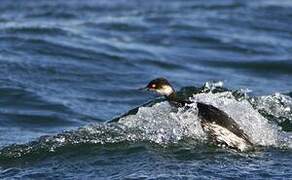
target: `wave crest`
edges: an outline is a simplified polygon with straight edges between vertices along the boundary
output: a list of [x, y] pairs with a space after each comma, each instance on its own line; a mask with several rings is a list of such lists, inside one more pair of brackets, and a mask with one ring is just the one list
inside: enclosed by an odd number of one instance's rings
[[[273, 121], [267, 119], [263, 116], [269, 115], [281, 120], [281, 117], [291, 119], [291, 108], [292, 101], [290, 97], [285, 95], [277, 94], [265, 97], [248, 97], [243, 91], [229, 91], [215, 84], [209, 84], [200, 89], [192, 88], [196, 92], [189, 98], [193, 103], [187, 108], [182, 108], [176, 109], [172, 107], [165, 101], [160, 100], [147, 106], [140, 107], [135, 113], [120, 117], [117, 122], [109, 123], [98, 123], [86, 126], [73, 131], [66, 132], [53, 136], [44, 136], [35, 141], [26, 144], [18, 145], [11, 145], [0, 150], [0, 159], [20, 158], [34, 154], [39, 154], [43, 152], [51, 153], [56, 151], [61, 148], [73, 145], [91, 144], [104, 145], [119, 143], [135, 143], [144, 142], [153, 143], [163, 146], [167, 146], [187, 141], [194, 145], [207, 140], [207, 137], [202, 128], [198, 114], [196, 102], [201, 102], [212, 105], [222, 110], [232, 117], [250, 138], [253, 143], [260, 146], [270, 146], [277, 147], [292, 148], [292, 135], [284, 131]], [[183, 93], [188, 92], [189, 95], [188, 89], [184, 89]]]

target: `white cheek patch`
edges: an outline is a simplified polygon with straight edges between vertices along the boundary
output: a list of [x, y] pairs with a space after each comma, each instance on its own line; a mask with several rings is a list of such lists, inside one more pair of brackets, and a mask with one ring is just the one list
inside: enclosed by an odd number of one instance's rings
[[173, 88], [170, 86], [165, 85], [163, 86], [162, 87], [162, 88], [156, 90], [159, 94], [168, 96], [169, 95], [173, 93]]

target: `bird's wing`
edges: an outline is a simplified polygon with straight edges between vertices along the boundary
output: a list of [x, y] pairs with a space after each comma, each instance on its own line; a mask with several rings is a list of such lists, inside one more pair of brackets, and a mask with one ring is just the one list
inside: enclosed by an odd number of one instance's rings
[[229, 116], [226, 113], [211, 105], [206, 104], [199, 102], [197, 104], [199, 117], [202, 119], [202, 123], [213, 123], [218, 125], [224, 127], [236, 135], [245, 139], [251, 146], [252, 144], [249, 139], [248, 135], [245, 134], [242, 129], [240, 129], [237, 123]]

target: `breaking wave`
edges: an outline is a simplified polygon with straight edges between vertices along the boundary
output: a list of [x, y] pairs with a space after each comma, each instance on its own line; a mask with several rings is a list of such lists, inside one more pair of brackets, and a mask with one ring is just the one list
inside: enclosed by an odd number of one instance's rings
[[53, 153], [67, 146], [88, 144], [105, 145], [120, 143], [152, 143], [163, 147], [188, 141], [187, 142], [195, 146], [207, 142], [207, 137], [202, 129], [198, 115], [198, 111], [196, 106], [196, 102], [203, 102], [217, 107], [225, 112], [235, 120], [239, 125], [249, 136], [254, 144], [263, 147], [292, 148], [291, 122], [292, 122], [292, 99], [290, 96], [278, 93], [269, 96], [249, 97], [243, 90], [231, 91], [222, 87], [223, 83], [218, 83], [207, 83], [201, 88], [190, 87], [182, 89], [179, 93], [187, 97], [194, 103], [190, 104], [190, 108], [184, 108], [174, 109], [167, 102], [160, 99], [155, 99], [151, 104], [138, 108], [137, 112], [128, 114], [120, 117], [117, 122], [92, 124], [78, 129], [74, 131], [65, 132], [54, 136], [43, 136], [36, 140], [26, 144], [16, 144], [5, 147], [0, 151], [0, 160], [17, 159], [27, 156], [45, 153]]

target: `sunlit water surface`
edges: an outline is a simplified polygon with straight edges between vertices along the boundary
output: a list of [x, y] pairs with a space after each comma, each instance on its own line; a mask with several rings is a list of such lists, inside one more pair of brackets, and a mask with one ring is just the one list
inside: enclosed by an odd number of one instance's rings
[[[292, 178], [292, 111], [292, 50], [292, 2], [287, 0], [245, 1], [222, 0], [218, 1], [157, 1], [153, 0], [83, 1], [63, 1], [59, 0], [47, 1], [16, 1], [2, 0], [0, 4], [0, 144], [0, 178], [39, 179], [76, 179], [107, 178], [182, 179], [191, 178], [206, 179], [241, 178], [245, 179], [274, 178], [285, 179]], [[250, 137], [257, 147], [256, 151], [240, 153], [210, 145], [197, 117], [196, 101], [208, 103], [220, 108], [230, 115]], [[177, 89], [187, 86], [202, 87], [206, 82], [205, 91], [190, 96], [194, 102], [189, 110], [180, 109], [175, 113], [167, 102], [162, 102], [151, 94], [137, 90], [153, 78], [162, 76], [167, 77]], [[137, 113], [123, 117], [118, 123], [104, 123], [153, 98], [156, 105], [140, 108]], [[208, 92], [217, 86], [211, 82], [221, 81], [228, 90], [218, 93]], [[190, 92], [192, 88], [184, 88]]]

